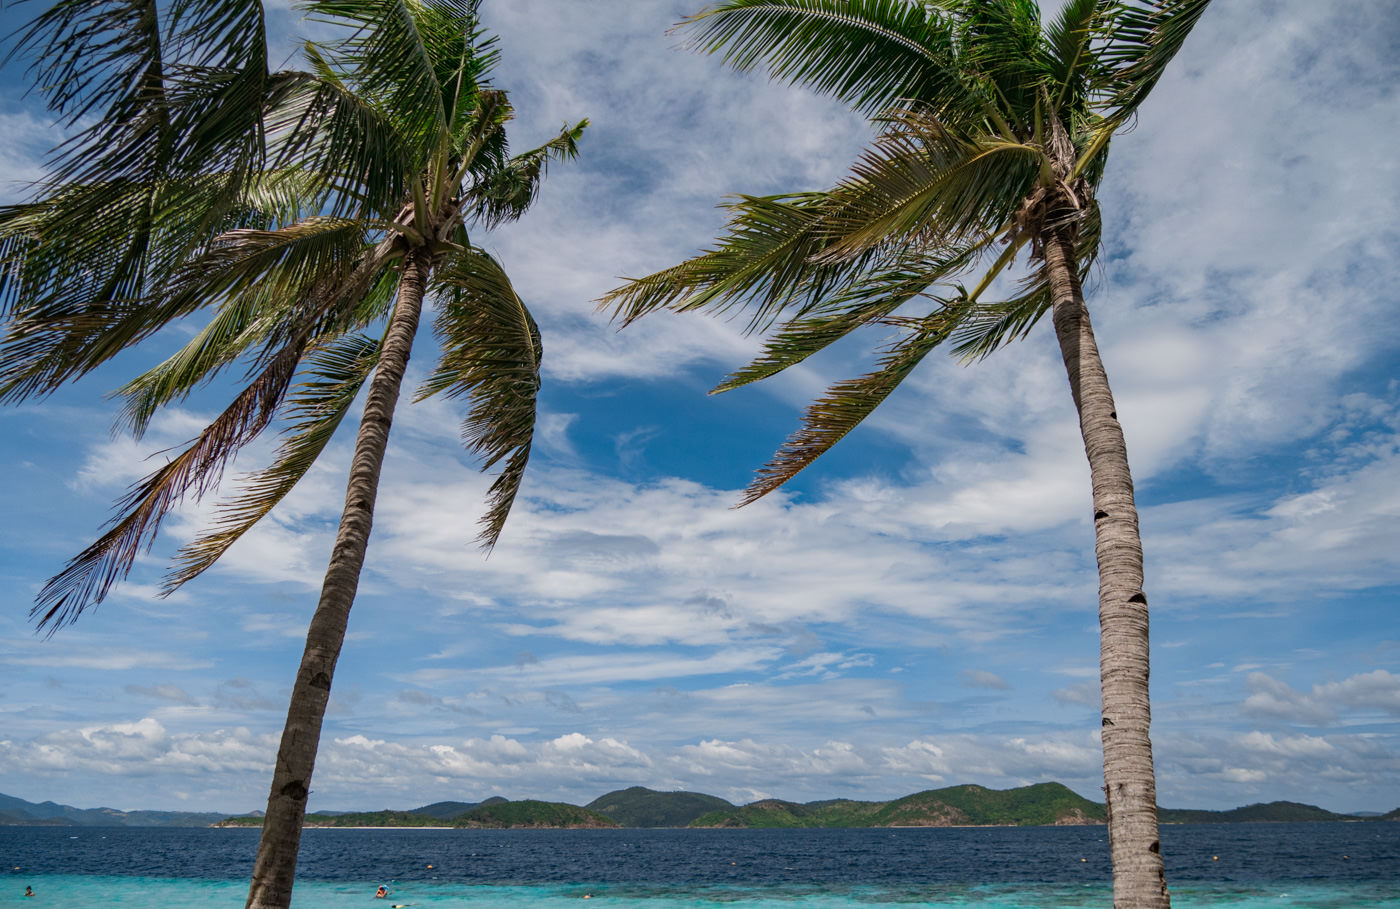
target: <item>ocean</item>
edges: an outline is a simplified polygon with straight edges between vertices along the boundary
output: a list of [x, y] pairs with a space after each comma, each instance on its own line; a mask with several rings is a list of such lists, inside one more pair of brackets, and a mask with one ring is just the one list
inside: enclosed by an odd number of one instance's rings
[[[361, 904], [373, 909], [391, 906], [555, 909], [589, 896], [615, 909], [671, 909], [711, 906], [752, 909], [888, 909], [892, 904], [957, 909], [1077, 909], [1112, 905], [1106, 835], [1103, 827], [808, 830], [546, 830], [312, 829], [304, 832], [293, 906], [305, 909]], [[0, 905], [183, 909], [242, 906], [259, 832], [249, 829], [0, 827]], [[1161, 829], [1174, 906], [1182, 909], [1287, 907], [1400, 909], [1400, 823], [1365, 823], [1172, 825]], [[388, 901], [372, 899], [381, 883], [391, 891]], [[24, 886], [32, 886], [37, 899], [24, 899]]]

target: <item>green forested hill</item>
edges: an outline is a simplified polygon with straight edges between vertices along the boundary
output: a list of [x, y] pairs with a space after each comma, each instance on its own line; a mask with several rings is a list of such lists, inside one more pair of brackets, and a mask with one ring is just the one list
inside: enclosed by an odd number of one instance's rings
[[711, 812], [697, 819], [691, 826], [720, 827], [861, 827], [1092, 824], [1103, 823], [1105, 809], [1055, 782], [1001, 791], [970, 785], [925, 791], [888, 802], [827, 801], [802, 804], [769, 799], [727, 811]]
[[445, 820], [451, 820], [480, 806], [502, 803], [508, 801], [499, 795], [477, 802], [441, 801], [417, 808], [411, 809], [409, 813], [429, 816]]
[[1234, 823], [1267, 822], [1354, 821], [1358, 820], [1356, 816], [1337, 814], [1315, 806], [1287, 801], [1277, 801], [1269, 803], [1250, 805], [1226, 811], [1183, 809], [1159, 809], [1159, 822], [1164, 823]]
[[[1055, 782], [996, 791], [970, 784], [912, 794], [889, 802], [864, 802], [840, 799], [801, 803], [768, 798], [739, 808], [718, 797], [692, 792], [660, 792], [637, 786], [611, 792], [584, 806], [528, 800], [510, 803], [497, 795], [479, 803], [444, 801], [406, 811], [318, 812], [307, 816], [307, 826], [344, 827], [426, 827], [430, 826], [499, 827], [831, 827], [1095, 824], [1104, 822], [1104, 807]], [[0, 825], [213, 826], [258, 827], [262, 822], [261, 812], [237, 817], [195, 813], [76, 808], [51, 802], [34, 803], [0, 793]], [[1161, 823], [1358, 822], [1400, 822], [1400, 808], [1366, 816], [1337, 814], [1312, 805], [1279, 800], [1222, 811], [1160, 808]]]
[[1043, 783], [1009, 790], [994, 790], [974, 785], [963, 785], [919, 793], [891, 802], [872, 817], [872, 826], [915, 826], [1010, 825], [1021, 826], [1098, 824], [1106, 821], [1105, 807], [1086, 799], [1059, 783]]
[[615, 820], [584, 808], [568, 804], [529, 800], [484, 804], [453, 820], [453, 826], [477, 828], [583, 828], [616, 827], [620, 826]]
[[642, 787], [632, 787], [606, 794], [585, 805], [587, 809], [611, 818], [624, 827], [685, 827], [698, 817], [708, 812], [734, 809], [733, 804], [719, 797], [686, 791], [661, 792]]
[[832, 800], [802, 804], [775, 799], [766, 799], [733, 809], [710, 812], [696, 819], [689, 826], [702, 827], [778, 828], [793, 827], [870, 827], [869, 818], [888, 803]]

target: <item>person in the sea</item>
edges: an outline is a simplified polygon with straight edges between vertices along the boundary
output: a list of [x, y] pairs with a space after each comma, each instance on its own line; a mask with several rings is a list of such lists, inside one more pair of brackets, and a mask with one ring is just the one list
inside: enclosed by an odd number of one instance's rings
[[24, 897], [31, 897], [35, 896], [31, 886], [26, 886], [25, 888]]
[[375, 898], [386, 898], [389, 892], [384, 885], [380, 885], [377, 890], [375, 894]]

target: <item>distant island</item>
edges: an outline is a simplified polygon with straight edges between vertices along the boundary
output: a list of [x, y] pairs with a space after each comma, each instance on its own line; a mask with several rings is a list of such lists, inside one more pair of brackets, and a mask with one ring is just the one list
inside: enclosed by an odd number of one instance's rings
[[[306, 815], [305, 826], [348, 828], [417, 827], [501, 829], [541, 828], [554, 829], [692, 827], [715, 828], [814, 828], [1092, 825], [1105, 823], [1105, 805], [1084, 798], [1060, 783], [1050, 782], [1000, 791], [970, 784], [925, 791], [884, 802], [837, 799], [800, 803], [770, 798], [739, 806], [715, 796], [685, 791], [664, 792], [636, 787], [610, 792], [584, 806], [535, 800], [511, 801], [497, 796], [478, 802], [443, 801], [407, 810], [356, 812], [317, 812]], [[80, 809], [52, 802], [32, 803], [0, 793], [0, 826], [175, 826], [260, 827], [261, 812], [232, 817], [206, 812], [117, 811], [109, 808]], [[1159, 808], [1161, 823], [1365, 822], [1400, 821], [1400, 807], [1387, 813], [1339, 814], [1297, 802], [1280, 801], [1220, 811]]]

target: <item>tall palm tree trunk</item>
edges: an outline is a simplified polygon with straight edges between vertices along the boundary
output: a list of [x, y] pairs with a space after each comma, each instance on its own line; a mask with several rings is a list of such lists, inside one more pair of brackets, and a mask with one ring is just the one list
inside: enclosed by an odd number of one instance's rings
[[394, 410], [418, 326], [429, 267], [426, 256], [411, 253], [406, 260], [394, 309], [360, 423], [347, 488], [346, 501], [319, 602], [309, 626], [304, 654], [296, 677], [279, 750], [246, 907], [250, 909], [287, 909], [290, 903], [301, 832], [319, 740], [335, 667], [342, 647], [370, 535], [377, 489]]
[[1073, 227], [1062, 225], [1048, 229], [1044, 249], [1053, 297], [1053, 321], [1078, 414], [1091, 473], [1098, 570], [1101, 637], [1102, 743], [1115, 909], [1170, 909], [1158, 834], [1154, 773], [1150, 736], [1148, 607], [1143, 588], [1143, 556], [1125, 443], [1105, 371], [1095, 341], [1075, 265]]

